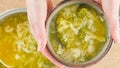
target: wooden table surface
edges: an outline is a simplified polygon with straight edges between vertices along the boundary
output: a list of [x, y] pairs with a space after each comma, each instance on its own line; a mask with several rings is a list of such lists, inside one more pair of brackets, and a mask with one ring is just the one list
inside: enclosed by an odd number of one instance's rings
[[[108, 54], [101, 60], [96, 64], [93, 65], [88, 67], [89, 68], [120, 68], [120, 44], [114, 44]], [[26, 7], [26, 0], [0, 0], [0, 13], [1, 13], [7, 10], [14, 8], [21, 8]], [[52, 0], [53, 5], [55, 6], [62, 0]]]

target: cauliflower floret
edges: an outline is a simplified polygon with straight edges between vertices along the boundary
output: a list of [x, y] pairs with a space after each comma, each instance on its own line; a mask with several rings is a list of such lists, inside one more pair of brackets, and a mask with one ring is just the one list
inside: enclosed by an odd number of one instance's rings
[[8, 33], [13, 31], [15, 29], [9, 26], [6, 26], [5, 28], [5, 32], [7, 32]]
[[80, 53], [80, 49], [76, 48], [75, 48], [71, 50], [71, 52], [74, 58], [76, 58], [80, 57], [81, 51]]

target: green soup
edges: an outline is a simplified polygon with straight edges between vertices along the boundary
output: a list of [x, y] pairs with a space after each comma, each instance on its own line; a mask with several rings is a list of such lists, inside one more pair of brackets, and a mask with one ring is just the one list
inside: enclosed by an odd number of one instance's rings
[[107, 40], [107, 26], [104, 19], [101, 14], [96, 11], [97, 10], [88, 5], [84, 4], [71, 4], [73, 5], [66, 6], [63, 8], [57, 13], [54, 16], [50, 22], [50, 24], [48, 28], [48, 32], [49, 44], [55, 52], [60, 58], [66, 62], [71, 63], [80, 63], [88, 61], [92, 59], [98, 55], [105, 45], [105, 44]]

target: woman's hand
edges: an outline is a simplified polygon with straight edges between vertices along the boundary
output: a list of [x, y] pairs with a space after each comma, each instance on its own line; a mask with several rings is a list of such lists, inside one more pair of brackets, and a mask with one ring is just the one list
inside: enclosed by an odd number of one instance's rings
[[45, 21], [47, 17], [47, 16], [51, 11], [53, 7], [52, 6], [51, 0], [27, 0], [27, 9], [29, 21], [30, 27], [33, 35], [38, 44], [38, 51], [41, 51], [43, 54], [45, 56], [52, 62], [56, 65], [60, 67], [61, 68], [63, 68], [63, 65], [54, 59], [51, 55], [46, 46], [47, 40], [46, 32], [45, 25]]
[[119, 12], [120, 0], [94, 0], [97, 2], [101, 4], [104, 12], [106, 15], [109, 21], [110, 27], [111, 32], [113, 40], [117, 43], [120, 43], [120, 29], [119, 16]]

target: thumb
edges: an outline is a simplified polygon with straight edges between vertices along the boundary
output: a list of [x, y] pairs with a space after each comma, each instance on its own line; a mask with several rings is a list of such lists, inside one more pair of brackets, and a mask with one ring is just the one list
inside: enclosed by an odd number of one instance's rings
[[108, 19], [110, 25], [110, 29], [112, 36], [113, 40], [118, 43], [120, 42], [120, 32], [119, 28], [120, 30], [119, 16], [119, 8], [120, 0], [115, 1], [117, 0], [101, 0], [101, 2], [104, 12], [106, 15]]

